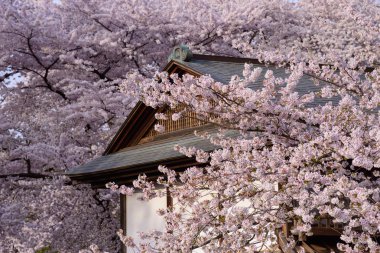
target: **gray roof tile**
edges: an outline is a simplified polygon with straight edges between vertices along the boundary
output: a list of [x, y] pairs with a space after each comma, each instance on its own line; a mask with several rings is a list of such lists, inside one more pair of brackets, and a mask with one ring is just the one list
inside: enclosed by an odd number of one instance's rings
[[[215, 80], [222, 83], [227, 84], [230, 82], [232, 76], [236, 75], [243, 79], [243, 72], [245, 63], [235, 62], [214, 61], [202, 60], [195, 60], [197, 59], [187, 62], [181, 61], [180, 63], [203, 74], [209, 75]], [[267, 70], [272, 70], [275, 77], [286, 78], [288, 77], [290, 73], [286, 73], [286, 69], [273, 66], [267, 66], [263, 64], [250, 64], [254, 67], [259, 67], [263, 69], [260, 76], [257, 80], [257, 82], [250, 85], [249, 87], [255, 90], [260, 88], [264, 79], [265, 74]], [[311, 92], [317, 92], [321, 90], [324, 86], [329, 84], [321, 82], [318, 86], [313, 82], [312, 78], [305, 75], [302, 77], [295, 90], [301, 96], [307, 94]], [[313, 103], [308, 104], [308, 107], [313, 107], [326, 104], [327, 102], [331, 102], [335, 105], [337, 105], [340, 97], [334, 97], [330, 99], [317, 97]]]
[[[133, 146], [120, 150], [119, 152], [104, 156], [99, 157], [89, 162], [70, 171], [69, 171], [68, 175], [84, 174], [123, 168], [127, 169], [131, 167], [146, 164], [150, 164], [183, 157], [185, 156], [173, 149], [175, 145], [178, 145], [186, 147], [194, 147], [208, 151], [214, 150], [216, 147], [207, 140], [194, 135], [193, 131], [189, 131], [181, 136], [175, 136], [164, 139]], [[203, 129], [211, 134], [216, 132], [216, 129], [212, 128]], [[228, 135], [237, 135], [237, 132], [231, 131]], [[198, 131], [202, 133], [202, 130]]]

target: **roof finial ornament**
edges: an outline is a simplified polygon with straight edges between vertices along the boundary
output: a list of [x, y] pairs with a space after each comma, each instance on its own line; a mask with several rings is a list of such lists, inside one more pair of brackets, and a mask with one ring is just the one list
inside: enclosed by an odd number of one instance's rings
[[168, 62], [172, 60], [183, 61], [189, 61], [192, 57], [193, 54], [192, 53], [188, 46], [182, 44], [179, 46], [174, 47], [174, 48], [168, 59]]

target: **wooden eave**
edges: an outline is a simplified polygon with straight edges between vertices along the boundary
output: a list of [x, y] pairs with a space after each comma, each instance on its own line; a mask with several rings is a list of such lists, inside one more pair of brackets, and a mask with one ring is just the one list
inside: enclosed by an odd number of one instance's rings
[[131, 186], [133, 182], [140, 174], [144, 173], [149, 179], [154, 180], [163, 174], [157, 170], [158, 165], [163, 165], [178, 172], [183, 171], [187, 168], [193, 166], [200, 165], [194, 158], [189, 158], [184, 156], [182, 157], [170, 160], [164, 160], [158, 161], [154, 163], [137, 165], [132, 167], [121, 167], [110, 170], [91, 173], [77, 174], [70, 175], [71, 179], [79, 181], [82, 183], [87, 183], [91, 184], [93, 188], [104, 188], [106, 183], [111, 182], [121, 185], [121, 184]]
[[172, 60], [164, 67], [163, 71], [165, 71], [169, 73], [170, 74], [178, 72], [180, 70], [192, 75], [198, 77], [205, 74], [190, 68], [184, 64], [183, 65], [180, 61]]
[[103, 154], [104, 155], [108, 155], [116, 152], [123, 148], [132, 146], [137, 145], [146, 132], [151, 128], [156, 120], [155, 119], [154, 115], [161, 110], [146, 106], [143, 102], [139, 101], [133, 109], [114, 137], [113, 138]]

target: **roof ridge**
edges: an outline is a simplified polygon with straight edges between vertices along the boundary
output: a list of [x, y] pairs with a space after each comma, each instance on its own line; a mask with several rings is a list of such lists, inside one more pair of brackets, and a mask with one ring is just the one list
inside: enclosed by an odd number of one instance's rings
[[243, 63], [260, 64], [265, 65], [265, 63], [260, 61], [257, 59], [248, 58], [244, 58], [228, 56], [224, 56], [197, 54], [193, 54], [191, 60], [188, 61], [190, 62], [193, 60], [198, 60], [217, 61], [226, 62]]

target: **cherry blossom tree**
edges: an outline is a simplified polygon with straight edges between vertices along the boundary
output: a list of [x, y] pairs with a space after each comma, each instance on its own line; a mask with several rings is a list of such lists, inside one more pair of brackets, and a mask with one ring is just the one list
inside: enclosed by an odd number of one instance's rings
[[78, 186], [74, 188], [67, 179], [55, 178], [48, 180], [44, 179], [28, 180], [24, 179], [2, 180], [2, 186], [0, 190], [0, 233], [1, 237], [0, 248], [3, 252], [57, 252], [76, 252], [87, 248], [92, 244], [96, 244], [99, 248], [111, 251], [117, 251], [117, 243], [118, 239], [114, 231], [117, 225], [118, 208], [107, 193], [93, 191], [89, 186]]
[[[378, 105], [378, 77], [376, 63], [379, 50], [379, 9], [374, 1], [286, 1], [282, 0], [260, 1], [159, 1], [37, 0], [31, 1], [3, 0], [0, 10], [0, 161], [0, 234], [8, 239], [0, 246], [9, 251], [34, 251], [45, 247], [70, 253], [96, 243], [102, 249], [115, 249], [115, 244], [107, 240], [116, 229], [112, 222], [113, 213], [101, 207], [111, 201], [108, 197], [86, 187], [73, 186], [62, 176], [63, 172], [101, 154], [107, 143], [128, 114], [137, 96], [151, 106], [183, 104], [205, 119], [211, 117], [220, 127], [241, 130], [243, 138], [229, 140], [222, 136], [208, 138], [223, 148], [210, 154], [199, 151], [179, 149], [183, 152], [195, 152], [200, 161], [207, 161], [206, 174], [199, 168], [192, 168], [182, 175], [180, 184], [171, 175], [172, 194], [184, 200], [183, 208], [198, 196], [196, 189], [203, 185], [218, 192], [225, 206], [216, 208], [216, 200], [199, 202], [198, 208], [206, 215], [200, 220], [193, 215], [180, 222], [175, 210], [166, 214], [169, 224], [178, 224], [174, 233], [165, 233], [163, 243], [183, 252], [202, 243], [221, 250], [254, 246], [243, 244], [255, 234], [254, 241], [265, 239], [263, 231], [271, 231], [288, 219], [297, 218], [302, 221], [297, 229], [306, 232], [313, 219], [319, 215], [327, 214], [347, 224], [343, 239], [355, 250], [378, 247], [373, 237], [378, 218], [377, 168], [378, 146], [378, 118], [375, 112]], [[175, 79], [176, 87], [169, 83], [167, 77], [161, 74], [162, 84], [152, 87], [161, 93], [169, 88], [174, 92], [169, 96], [159, 93], [141, 93], [141, 88], [152, 85], [150, 78], [156, 69], [163, 66], [171, 49], [182, 42], [188, 44], [194, 52], [257, 58], [283, 66], [289, 64], [293, 72], [289, 80], [279, 81], [268, 72], [263, 90], [255, 91], [243, 89], [244, 85], [254, 80], [258, 70], [246, 69], [245, 80], [236, 80], [225, 87], [205, 77], [198, 81], [188, 77], [183, 80]], [[293, 89], [302, 73], [330, 82], [331, 87], [298, 99]], [[307, 108], [306, 104], [318, 96], [332, 96], [339, 93], [342, 99], [338, 106]], [[194, 94], [201, 94], [199, 102], [187, 100], [179, 94], [184, 85], [193, 85]], [[237, 201], [246, 198], [257, 201], [251, 204], [254, 212], [234, 206]], [[230, 181], [211, 182], [217, 175], [230, 177]], [[81, 239], [81, 244], [74, 245], [74, 237], [66, 237], [71, 233]], [[271, 187], [275, 181], [283, 189], [275, 192]], [[318, 196], [323, 196], [332, 203], [318, 202]], [[344, 207], [345, 199], [352, 201], [349, 209]], [[230, 173], [232, 168], [237, 169], [242, 177]], [[278, 94], [280, 98], [275, 104], [270, 98]], [[276, 89], [278, 83], [287, 84], [282, 90]], [[354, 231], [358, 224], [362, 227], [362, 234]], [[369, 66], [376, 68], [370, 73], [363, 72]], [[222, 101], [223, 96], [231, 100], [231, 104]], [[320, 205], [319, 211], [302, 207], [315, 207]], [[139, 74], [125, 75], [133, 69]], [[79, 206], [94, 206], [93, 211]], [[257, 189], [250, 183], [261, 182]], [[272, 209], [261, 217], [256, 214]], [[82, 219], [87, 211], [89, 220]], [[193, 186], [186, 192], [183, 186]], [[31, 228], [36, 234], [30, 237]], [[322, 70], [319, 64], [327, 64]], [[207, 103], [214, 100], [215, 106]], [[335, 115], [342, 116], [334, 121]], [[95, 224], [102, 230], [96, 231]]]
[[[171, 196], [177, 202], [173, 207], [159, 212], [166, 221], [166, 231], [150, 231], [142, 234], [143, 243], [137, 244], [130, 237], [119, 234], [126, 246], [148, 252], [188, 252], [199, 248], [212, 252], [245, 252], [272, 251], [271, 245], [277, 240], [274, 231], [289, 222], [294, 222], [288, 242], [288, 248], [294, 247], [297, 241], [312, 235], [312, 225], [325, 216], [343, 227], [338, 248], [345, 252], [378, 252], [380, 248], [378, 241], [380, 226], [380, 196], [379, 188], [380, 154], [380, 132], [379, 109], [380, 105], [379, 44], [380, 7], [373, 1], [298, 1], [289, 5], [275, 16], [268, 15], [261, 23], [237, 22], [241, 33], [226, 30], [224, 39], [243, 54], [260, 58], [263, 62], [275, 64], [289, 69], [288, 77], [279, 77], [269, 70], [264, 73], [262, 69], [246, 65], [242, 78], [234, 76], [228, 85], [217, 82], [207, 75], [197, 78], [187, 75], [181, 77], [158, 72], [154, 78], [147, 78], [136, 72], [130, 74], [122, 86], [149, 106], [157, 108], [166, 106], [174, 110], [181, 110], [171, 116], [174, 121], [186, 116], [189, 111], [196, 112], [198, 119], [213, 124], [220, 129], [218, 134], [206, 133], [195, 133], [219, 147], [209, 153], [196, 148], [174, 147], [188, 157], [194, 157], [201, 165], [179, 173], [162, 166], [158, 168], [164, 175], [154, 182], [142, 175], [134, 183], [134, 187], [143, 191], [146, 200], [162, 195], [156, 185], [168, 188]], [[311, 78], [318, 89], [302, 94], [297, 93], [297, 86], [304, 75]], [[111, 190], [130, 195], [134, 189], [109, 184]], [[265, 75], [260, 88], [252, 89], [252, 83], [258, 84], [261, 73]], [[239, 131], [238, 137], [231, 137], [231, 131]], [[252, 41], [248, 39], [253, 36], [263, 37]], [[156, 118], [165, 119], [165, 115], [158, 114]]]

